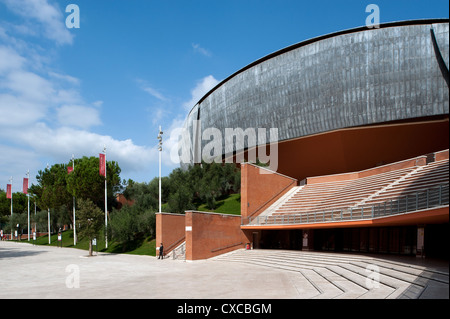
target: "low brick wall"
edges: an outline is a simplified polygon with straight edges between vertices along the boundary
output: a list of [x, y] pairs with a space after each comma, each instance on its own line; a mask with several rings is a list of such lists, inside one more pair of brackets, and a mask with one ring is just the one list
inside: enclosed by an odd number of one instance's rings
[[240, 228], [241, 216], [203, 212], [187, 211], [186, 213], [186, 260], [198, 260], [210, 258], [219, 255], [238, 249], [245, 247], [249, 240]]
[[184, 241], [185, 233], [185, 214], [156, 213], [156, 256], [160, 255], [159, 254], [159, 248], [161, 243], [163, 243], [165, 255], [175, 248]]
[[241, 165], [241, 214], [244, 218], [252, 216], [257, 216], [271, 205], [293, 187], [298, 185], [298, 181], [295, 179], [249, 163], [245, 163]]

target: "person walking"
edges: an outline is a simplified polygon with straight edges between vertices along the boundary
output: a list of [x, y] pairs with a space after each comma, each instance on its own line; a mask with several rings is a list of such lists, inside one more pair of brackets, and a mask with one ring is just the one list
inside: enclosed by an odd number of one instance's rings
[[163, 243], [161, 243], [159, 249], [159, 255], [158, 259], [161, 259], [159, 258], [163, 259], [163, 249], [164, 251]]

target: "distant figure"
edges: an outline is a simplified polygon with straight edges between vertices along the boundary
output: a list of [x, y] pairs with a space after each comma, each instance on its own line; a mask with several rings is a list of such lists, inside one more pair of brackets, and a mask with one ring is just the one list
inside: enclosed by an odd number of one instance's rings
[[159, 249], [159, 255], [158, 259], [161, 259], [159, 258], [163, 259], [163, 252], [164, 246], [163, 248], [163, 243], [161, 243]]

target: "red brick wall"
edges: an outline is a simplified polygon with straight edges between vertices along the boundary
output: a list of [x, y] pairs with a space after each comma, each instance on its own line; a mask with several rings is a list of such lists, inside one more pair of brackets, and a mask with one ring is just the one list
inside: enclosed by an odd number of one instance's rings
[[246, 163], [241, 165], [241, 213], [242, 217], [256, 216], [262, 212], [293, 187], [297, 186], [298, 182], [296, 179], [273, 172], [255, 165]]
[[164, 246], [165, 254], [169, 253], [172, 249], [176, 248], [177, 245], [182, 242], [185, 235], [185, 215], [180, 214], [156, 213], [156, 255], [159, 256], [159, 248], [161, 241]]
[[449, 159], [449, 150], [447, 150], [449, 149], [438, 152], [435, 153], [435, 161], [440, 161], [445, 159]]
[[419, 156], [414, 158], [402, 161], [373, 168], [357, 172], [352, 172], [348, 173], [329, 175], [323, 176], [307, 177], [307, 183], [308, 185], [320, 183], [340, 181], [347, 180], [354, 180], [360, 178], [371, 176], [383, 173], [397, 170], [417, 166], [421, 166], [426, 165], [426, 156]]
[[188, 211], [186, 213], [186, 260], [197, 260], [210, 258], [222, 254], [245, 247], [246, 243], [250, 242], [240, 228], [241, 216], [211, 213]]
[[127, 200], [123, 194], [117, 194], [116, 196], [116, 200], [118, 205], [118, 209], [122, 208], [124, 205], [133, 206], [135, 202], [134, 200]]

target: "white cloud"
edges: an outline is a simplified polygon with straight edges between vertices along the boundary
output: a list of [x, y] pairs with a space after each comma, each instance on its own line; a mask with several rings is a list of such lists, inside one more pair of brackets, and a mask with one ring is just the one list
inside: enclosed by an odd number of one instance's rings
[[162, 101], [168, 101], [168, 98], [167, 98], [161, 93], [157, 90], [152, 87], [144, 80], [140, 79], [136, 79], [136, 81], [141, 89], [149, 94], [154, 97]]
[[76, 78], [65, 74], [56, 73], [56, 72], [51, 71], [47, 73], [49, 74], [49, 76], [56, 79], [57, 80], [61, 80], [65, 81], [74, 85], [79, 85], [80, 83], [79, 79]]
[[[131, 139], [119, 140], [107, 135], [103, 135], [80, 129], [68, 127], [52, 128], [44, 123], [37, 123], [27, 129], [9, 129], [16, 136], [15, 140], [18, 144], [26, 146], [22, 149], [26, 149], [34, 154], [41, 154], [52, 159], [56, 162], [66, 162], [73, 153], [76, 157], [89, 156], [97, 156], [103, 149], [104, 144], [107, 148], [108, 161], [113, 160], [118, 162], [123, 171], [139, 171], [152, 159], [151, 148], [135, 145]], [[153, 154], [153, 161], [157, 157]]]
[[5, 73], [12, 70], [19, 69], [23, 66], [25, 60], [22, 56], [18, 55], [15, 51], [10, 48], [1, 46], [0, 49], [0, 76], [4, 73]]
[[100, 119], [100, 115], [98, 109], [80, 105], [64, 105], [57, 109], [57, 117], [58, 121], [61, 125], [66, 126], [82, 128], [87, 129], [93, 126], [99, 125], [102, 123]]
[[100, 100], [96, 101], [91, 104], [96, 107], [100, 107], [102, 106], [104, 102]]
[[7, 82], [2, 85], [5, 88], [10, 90], [14, 94], [21, 96], [25, 99], [32, 101], [41, 102], [48, 101], [48, 97], [53, 95], [56, 92], [53, 87], [50, 81], [32, 72], [21, 70], [12, 72], [7, 76], [6, 80]]
[[[36, 24], [32, 25], [35, 28], [31, 28], [27, 25], [32, 22], [37, 22], [43, 31], [43, 35], [47, 38], [54, 41], [60, 45], [73, 43], [73, 35], [65, 25], [65, 17], [56, 3], [52, 4], [45, 0], [2, 0], [11, 11], [25, 19], [26, 25], [21, 26], [21, 30], [35, 30]], [[38, 32], [33, 34], [39, 34]]]
[[184, 108], [186, 111], [190, 111], [203, 96], [210, 90], [216, 86], [216, 85], [220, 82], [211, 75], [209, 75], [199, 81], [193, 90], [191, 90], [191, 100], [183, 104]]
[[202, 47], [198, 44], [194, 43], [192, 43], [192, 47], [194, 50], [194, 52], [200, 53], [200, 54], [208, 57], [212, 56], [212, 53], [208, 50]]
[[44, 105], [38, 103], [34, 103], [22, 97], [15, 96], [10, 94], [0, 94], [0, 133], [2, 130], [2, 128], [15, 127], [26, 126], [35, 122], [45, 117], [47, 112], [47, 107]]
[[[126, 177], [132, 171], [141, 174], [149, 163], [156, 163], [158, 158], [156, 148], [136, 145], [132, 139], [119, 140], [110, 135], [93, 132], [91, 128], [102, 123], [101, 112], [103, 105], [102, 97], [90, 102], [85, 101], [80, 86], [81, 80], [52, 67], [53, 58], [57, 52], [52, 45], [47, 43], [45, 49], [41, 45], [46, 42], [35, 43], [21, 38], [25, 36], [43, 36], [57, 46], [63, 44], [72, 44], [73, 38], [64, 25], [64, 18], [55, 1], [37, 0], [0, 0], [5, 3], [8, 9], [24, 20], [23, 28], [17, 28], [7, 20], [0, 28], [0, 183], [11, 176], [20, 181], [28, 168], [33, 177], [38, 170], [44, 168], [46, 163], [67, 163], [73, 153], [77, 157], [98, 155], [106, 144], [108, 160], [117, 161]], [[149, 90], [160, 100], [165, 97], [158, 92]], [[36, 33], [26, 31], [36, 30]]]
[[180, 163], [179, 158], [173, 154], [178, 154], [179, 148], [179, 143], [180, 135], [183, 131], [182, 130], [184, 123], [184, 119], [178, 118], [173, 120], [171, 124], [167, 130], [165, 130], [164, 137], [164, 142], [163, 147], [162, 158], [164, 162], [167, 166], [171, 166], [174, 168], [179, 167]]
[[43, 168], [39, 166], [37, 159], [36, 154], [32, 151], [0, 144], [0, 162], [2, 166], [7, 168], [7, 170], [0, 169], [0, 189], [6, 189], [6, 184], [9, 183], [9, 178], [13, 175], [13, 192], [21, 191], [22, 187], [22, 178], [27, 176], [26, 175], [27, 170], [30, 170], [30, 178], [31, 183], [35, 183], [35, 174], [31, 173]]

